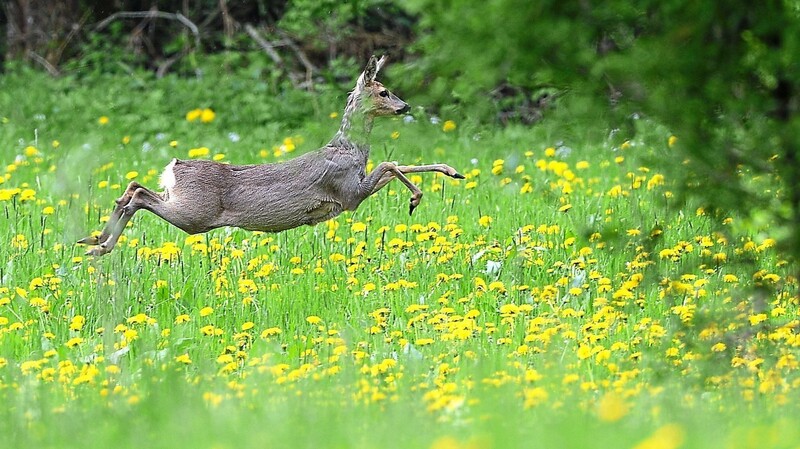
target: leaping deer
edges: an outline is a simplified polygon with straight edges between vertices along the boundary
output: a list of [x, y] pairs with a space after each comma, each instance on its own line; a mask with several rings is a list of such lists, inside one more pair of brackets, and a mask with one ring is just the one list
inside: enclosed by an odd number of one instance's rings
[[390, 162], [381, 162], [370, 174], [365, 173], [370, 149], [367, 141], [375, 117], [404, 114], [410, 106], [386, 89], [375, 77], [385, 62], [385, 56], [377, 60], [373, 55], [359, 77], [353, 91], [349, 94], [339, 130], [328, 144], [319, 149], [282, 163], [250, 165], [232, 165], [204, 160], [172, 160], [161, 175], [160, 183], [164, 191], [158, 194], [134, 181], [127, 186], [101, 233], [81, 239], [78, 243], [94, 246], [87, 251], [88, 255], [100, 256], [112, 251], [126, 225], [139, 209], [147, 210], [189, 234], [203, 233], [224, 226], [231, 226], [253, 231], [277, 232], [305, 225], [313, 225], [332, 218], [347, 210], [354, 210], [368, 197], [378, 191], [396, 177], [412, 192], [409, 214], [420, 204], [422, 191], [406, 177], [406, 173], [437, 172], [462, 180], [462, 175], [448, 165], [401, 166]]

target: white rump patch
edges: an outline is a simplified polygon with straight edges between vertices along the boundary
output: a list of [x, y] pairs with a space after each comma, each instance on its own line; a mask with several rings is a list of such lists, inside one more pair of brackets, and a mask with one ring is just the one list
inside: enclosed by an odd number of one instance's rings
[[176, 159], [173, 159], [165, 168], [160, 177], [159, 182], [161, 187], [169, 193], [174, 187], [176, 183], [176, 180], [173, 168], [176, 162]]

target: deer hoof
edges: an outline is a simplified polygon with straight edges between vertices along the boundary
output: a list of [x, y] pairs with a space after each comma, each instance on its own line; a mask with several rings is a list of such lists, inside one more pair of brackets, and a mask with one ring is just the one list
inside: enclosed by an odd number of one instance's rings
[[97, 245], [100, 243], [98, 237], [94, 236], [91, 236], [83, 238], [76, 242], [79, 244], [92, 245]]
[[410, 201], [409, 215], [411, 215], [416, 207], [419, 205], [422, 197], [422, 193], [418, 193], [414, 195], [413, 195]]
[[457, 172], [455, 172], [452, 176], [453, 178], [458, 179], [465, 179], [465, 176]]
[[85, 254], [88, 256], [94, 256], [98, 257], [107, 254], [111, 250], [104, 245], [100, 245], [92, 248], [88, 250]]

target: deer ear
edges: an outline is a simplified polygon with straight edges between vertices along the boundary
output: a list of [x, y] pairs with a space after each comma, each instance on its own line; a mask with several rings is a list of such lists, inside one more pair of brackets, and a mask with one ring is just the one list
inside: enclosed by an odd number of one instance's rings
[[364, 71], [364, 81], [373, 81], [377, 73], [377, 61], [375, 56], [371, 56]]
[[364, 80], [368, 82], [374, 81], [375, 78], [378, 72], [381, 68], [385, 61], [385, 55], [379, 61], [373, 54], [370, 58], [364, 71]]

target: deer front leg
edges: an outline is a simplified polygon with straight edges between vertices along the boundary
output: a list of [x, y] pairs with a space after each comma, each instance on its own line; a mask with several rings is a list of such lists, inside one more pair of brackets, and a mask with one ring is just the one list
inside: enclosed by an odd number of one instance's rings
[[136, 190], [143, 187], [139, 183], [132, 181], [127, 187], [125, 191], [121, 197], [115, 200], [116, 206], [99, 236], [89, 236], [79, 240], [77, 243], [91, 245], [99, 245], [105, 242], [109, 237], [123, 214], [123, 207], [129, 203]]
[[398, 168], [394, 163], [388, 162], [382, 162], [361, 182], [360, 189], [361, 195], [365, 198], [375, 193], [388, 183], [392, 179], [397, 178], [413, 193], [410, 202], [409, 214], [413, 213], [413, 211], [419, 204], [423, 195], [422, 191], [407, 178]]
[[[464, 176], [459, 173], [453, 168], [445, 164], [430, 164], [432, 165], [412, 166], [396, 166], [397, 170], [404, 174], [410, 173], [433, 172], [439, 172], [456, 179], [464, 179]], [[372, 193], [375, 193], [395, 178], [394, 172], [386, 172], [376, 185]]]
[[[396, 170], [403, 174], [410, 173], [433, 172], [439, 172], [456, 179], [464, 179], [464, 176], [451, 167], [445, 164], [430, 164], [432, 165], [412, 166], [395, 166]], [[395, 171], [390, 170], [383, 173], [376, 183], [370, 195], [375, 193], [381, 189], [397, 176]], [[410, 211], [412, 211], [417, 206], [413, 206]], [[407, 178], [403, 177], [406, 181], [410, 182]]]

